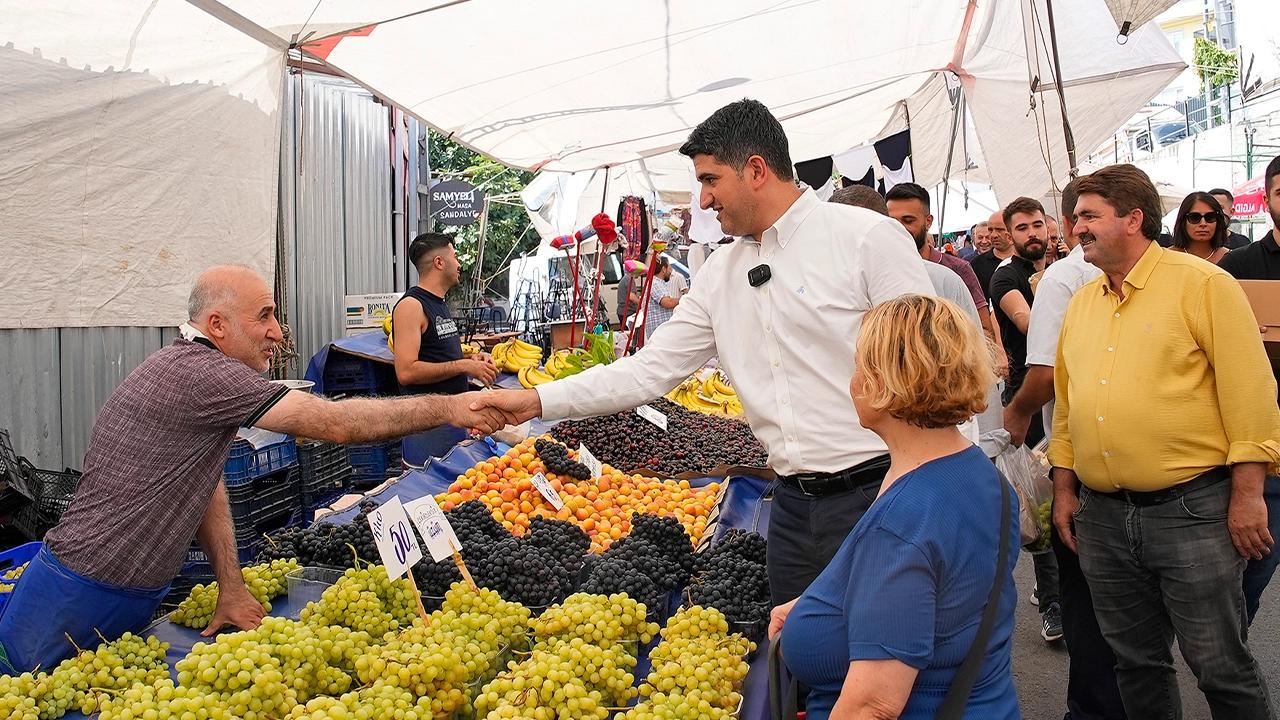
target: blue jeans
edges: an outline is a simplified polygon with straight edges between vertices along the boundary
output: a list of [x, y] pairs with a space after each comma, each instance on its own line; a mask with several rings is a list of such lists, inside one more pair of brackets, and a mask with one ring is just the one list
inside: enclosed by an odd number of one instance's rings
[[1225, 477], [1217, 483], [1195, 487], [1178, 498], [1156, 505], [1137, 505], [1119, 497], [1103, 495], [1082, 487], [1075, 522], [1081, 568], [1092, 592], [1096, 617], [1100, 628], [1116, 656], [1116, 680], [1128, 716], [1148, 720], [1181, 720], [1181, 701], [1170, 649], [1174, 638], [1205, 695], [1214, 720], [1270, 720], [1274, 718], [1265, 681], [1247, 643], [1247, 624], [1242, 580], [1245, 563], [1233, 545], [1226, 522], [1232, 484]]
[[[1269, 583], [1280, 561], [1280, 546], [1276, 546], [1271, 553], [1260, 560], [1251, 560], [1247, 562], [1244, 572], [1243, 581], [1248, 622], [1252, 623], [1259, 608], [1261, 595]], [[1265, 480], [1264, 495], [1269, 515], [1269, 528], [1273, 538], [1280, 544], [1280, 477], [1270, 476]]]

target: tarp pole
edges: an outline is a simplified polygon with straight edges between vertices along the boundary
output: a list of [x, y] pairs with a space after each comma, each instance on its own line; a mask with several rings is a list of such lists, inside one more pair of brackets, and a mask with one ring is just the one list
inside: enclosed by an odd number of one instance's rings
[[1068, 118], [1062, 72], [1060, 63], [1052, 0], [1045, 0], [1049, 27], [1052, 58], [1056, 89], [1060, 105], [1063, 127], [1065, 144], [1070, 167], [1069, 174], [1072, 179], [1078, 177], [1075, 142]]

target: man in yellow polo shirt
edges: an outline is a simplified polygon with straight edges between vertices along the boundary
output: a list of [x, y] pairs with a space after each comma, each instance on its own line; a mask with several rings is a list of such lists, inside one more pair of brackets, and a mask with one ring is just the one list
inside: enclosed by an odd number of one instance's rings
[[1265, 473], [1280, 460], [1280, 411], [1274, 401], [1276, 387], [1247, 298], [1235, 280], [1212, 264], [1156, 245], [1162, 215], [1157, 191], [1145, 173], [1132, 165], [1116, 165], [1078, 180], [1075, 230], [1086, 259], [1104, 273], [1076, 292], [1065, 317], [1055, 368], [1056, 407], [1049, 453], [1055, 485], [1054, 521], [1066, 545], [1076, 551], [1092, 592], [1098, 624], [1117, 657], [1116, 676], [1128, 716], [1153, 720], [1181, 718], [1181, 705], [1170, 648], [1174, 636], [1216, 719], [1274, 719], [1265, 682], [1248, 646], [1241, 578], [1246, 558], [1260, 558], [1273, 548], [1262, 491]]

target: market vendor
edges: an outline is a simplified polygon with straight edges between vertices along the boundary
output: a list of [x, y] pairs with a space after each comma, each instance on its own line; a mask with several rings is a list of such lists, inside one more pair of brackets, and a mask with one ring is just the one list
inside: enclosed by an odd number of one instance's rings
[[271, 289], [255, 271], [239, 266], [217, 266], [202, 273], [189, 298], [189, 322], [182, 326], [180, 339], [147, 357], [113, 392], [96, 419], [84, 462], [84, 471], [71, 504], [23, 574], [0, 621], [0, 673], [53, 667], [73, 650], [69, 639], [86, 648], [97, 644], [97, 631], [110, 638], [147, 625], [196, 538], [207, 555], [219, 585], [218, 601], [206, 637], [223, 627], [255, 628], [265, 610], [250, 594], [242, 579], [226, 489], [220, 477], [238, 427], [248, 426], [342, 443], [381, 441], [451, 422], [487, 434], [505, 425], [501, 412], [468, 410], [472, 395], [330, 401], [262, 379], [281, 336]]
[[422, 233], [413, 240], [408, 251], [409, 258], [417, 270], [420, 282], [409, 289], [393, 309], [392, 333], [396, 375], [402, 394], [455, 394], [467, 392], [470, 377], [487, 386], [494, 384], [497, 370], [493, 358], [484, 353], [464, 358], [459, 329], [444, 299], [447, 293], [459, 284], [461, 271], [452, 236], [439, 233]]
[[864, 313], [876, 304], [906, 294], [935, 294], [910, 236], [898, 222], [868, 210], [820, 201], [814, 192], [797, 187], [785, 134], [778, 120], [759, 101], [743, 100], [723, 107], [696, 128], [680, 151], [692, 159], [701, 188], [700, 206], [715, 211], [724, 233], [741, 238], [709, 256], [689, 293], [639, 354], [535, 389], [485, 393], [475, 407], [498, 407], [525, 418], [581, 418], [625, 410], [662, 396], [716, 355], [738, 392], [752, 429], [769, 454], [769, 463], [779, 476], [770, 513], [767, 566], [772, 600], [778, 605], [798, 597], [833, 557], [848, 533], [874, 500], [889, 463], [885, 442], [862, 426], [846, 389], [853, 374], [854, 345]]

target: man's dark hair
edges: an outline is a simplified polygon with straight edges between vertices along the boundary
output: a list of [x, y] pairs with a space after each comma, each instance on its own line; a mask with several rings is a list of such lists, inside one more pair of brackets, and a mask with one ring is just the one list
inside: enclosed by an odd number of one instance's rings
[[759, 155], [766, 165], [780, 180], [794, 181], [793, 168], [789, 153], [789, 143], [781, 125], [764, 104], [752, 99], [743, 99], [720, 108], [696, 127], [678, 151], [691, 159], [696, 155], [709, 155], [740, 173], [751, 156]]
[[1264, 198], [1269, 199], [1272, 189], [1272, 182], [1276, 177], [1280, 176], [1280, 154], [1277, 157], [1273, 158], [1267, 166], [1264, 176]]
[[436, 251], [448, 246], [454, 245], [455, 241], [454, 237], [447, 234], [432, 232], [426, 232], [415, 237], [409, 246], [408, 253], [410, 261], [419, 272], [423, 271], [421, 263]]
[[655, 265], [655, 270], [665, 269], [670, 263], [669, 259], [665, 254], [660, 254], [656, 256]]
[[885, 199], [874, 189], [865, 185], [852, 185], [835, 191], [828, 201], [868, 209], [887, 216], [888, 212]]
[[1233, 193], [1226, 189], [1222, 188], [1215, 188], [1208, 191], [1209, 195], [1225, 195], [1233, 204], [1235, 199]]
[[1012, 231], [1012, 216], [1019, 213], [1028, 214], [1040, 213], [1041, 215], [1045, 215], [1043, 206], [1038, 200], [1028, 197], [1023, 196], [1015, 199], [1004, 208], [1002, 215], [1007, 230]]
[[1172, 235], [1173, 239], [1172, 247], [1186, 250], [1190, 244], [1190, 237], [1186, 229], [1186, 217], [1197, 201], [1209, 205], [1211, 212], [1217, 217], [1214, 226], [1214, 234], [1211, 240], [1211, 247], [1216, 250], [1227, 245], [1228, 239], [1228, 225], [1221, 205], [1213, 193], [1197, 192], [1192, 192], [1185, 197], [1177, 214]]
[[926, 189], [915, 183], [907, 182], [894, 185], [886, 194], [886, 200], [890, 201], [895, 200], [917, 200], [922, 203], [926, 213], [930, 211], [931, 206], [929, 193]]
[[1062, 189], [1061, 200], [1061, 209], [1066, 220], [1074, 226], [1077, 220], [1075, 212], [1075, 207], [1078, 201], [1078, 193], [1077, 191], [1078, 179], [1073, 179]]
[[1143, 218], [1141, 227], [1143, 236], [1150, 240], [1157, 240], [1161, 233], [1161, 221], [1163, 214], [1158, 192], [1147, 174], [1139, 168], [1130, 164], [1119, 164], [1105, 167], [1091, 174], [1077, 179], [1076, 195], [1096, 194], [1108, 203], [1118, 216], [1124, 216], [1136, 209], [1142, 212]]

